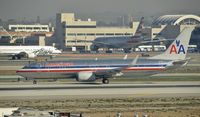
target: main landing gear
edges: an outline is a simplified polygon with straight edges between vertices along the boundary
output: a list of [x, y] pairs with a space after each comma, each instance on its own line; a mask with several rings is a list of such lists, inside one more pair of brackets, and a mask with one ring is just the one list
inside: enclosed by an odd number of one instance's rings
[[37, 84], [37, 81], [35, 80], [33, 80], [33, 84]]
[[12, 60], [21, 59], [21, 56], [19, 55], [14, 55], [13, 57], [12, 55]]
[[102, 83], [105, 84], [109, 84], [109, 80], [107, 79], [102, 79]]

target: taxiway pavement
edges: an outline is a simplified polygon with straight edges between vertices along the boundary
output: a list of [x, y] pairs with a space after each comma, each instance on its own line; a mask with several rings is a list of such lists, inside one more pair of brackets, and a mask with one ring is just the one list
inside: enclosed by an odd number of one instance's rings
[[97, 84], [81, 84], [77, 83], [71, 84], [39, 84], [35, 85], [25, 84], [21, 85], [13, 84], [1, 84], [0, 87], [0, 99], [10, 97], [49, 97], [49, 98], [57, 96], [60, 97], [64, 96], [81, 97], [81, 96], [96, 97], [100, 96], [101, 97], [108, 97], [106, 96], [113, 97], [111, 96], [118, 97], [135, 96], [148, 97], [152, 97], [157, 96], [164, 97], [168, 96], [172, 97], [177, 96], [200, 96], [200, 82], [156, 82], [158, 83], [146, 84], [148, 83], [130, 84]]

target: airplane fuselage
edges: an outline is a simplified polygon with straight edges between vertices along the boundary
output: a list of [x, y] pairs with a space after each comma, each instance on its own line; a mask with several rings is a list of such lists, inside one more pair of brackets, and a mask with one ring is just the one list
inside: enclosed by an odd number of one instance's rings
[[[81, 72], [94, 72], [110, 70], [120, 68], [126, 68], [121, 71], [124, 72], [145, 72], [150, 74], [159, 72], [168, 69], [168, 67], [171, 67], [172, 63], [172, 61], [166, 60], [154, 60], [146, 59], [140, 58], [142, 59], [138, 59], [137, 65], [129, 66], [132, 61], [133, 60], [116, 60], [118, 59], [112, 60], [85, 60], [65, 61], [56, 61], [46, 62], [34, 63], [27, 65], [23, 68], [17, 71], [18, 74], [27, 78], [76, 78], [77, 74]], [[100, 76], [99, 76], [97, 77], [102, 77]]]
[[129, 36], [121, 36], [117, 37], [102, 37], [102, 38], [100, 37], [96, 39], [95, 40], [93, 45], [98, 47], [101, 48], [106, 48], [104, 47], [109, 48], [133, 48], [135, 46], [139, 45], [139, 44], [142, 40], [142, 38], [141, 37]]
[[20, 58], [24, 56], [28, 55], [28, 58], [33, 58], [38, 55], [46, 55], [57, 54], [61, 53], [61, 51], [56, 49], [55, 47], [49, 46], [0, 46], [0, 53], [1, 55], [5, 55], [15, 57], [15, 56]]

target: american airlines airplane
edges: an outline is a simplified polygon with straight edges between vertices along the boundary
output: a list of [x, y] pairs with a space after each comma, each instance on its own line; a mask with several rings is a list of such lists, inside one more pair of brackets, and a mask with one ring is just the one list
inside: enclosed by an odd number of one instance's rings
[[0, 46], [0, 54], [3, 55], [11, 56], [13, 60], [14, 59], [21, 59], [23, 57], [33, 58], [37, 56], [38, 55], [44, 55], [59, 54], [62, 52], [54, 47], [50, 46]]
[[26, 78], [40, 79], [41, 78], [53, 78], [51, 79], [60, 78], [73, 78], [81, 82], [93, 82], [99, 79], [101, 79], [103, 84], [108, 84], [109, 82], [109, 78], [111, 78], [124, 75], [129, 72], [129, 73], [133, 74], [133, 78], [135, 73], [139, 74], [152, 75], [169, 69], [173, 69], [181, 67], [186, 65], [189, 60], [186, 57], [187, 52], [190, 39], [193, 28], [185, 28], [181, 33], [173, 42], [165, 52], [159, 55], [153, 56], [155, 57], [144, 58], [140, 58], [136, 57], [136, 58], [132, 60], [128, 59], [124, 59], [118, 60], [120, 59], [91, 60], [80, 60], [62, 61], [58, 61], [40, 62], [32, 63], [25, 66], [23, 68], [16, 71], [18, 74]]
[[144, 21], [143, 22], [144, 18], [145, 17], [142, 17], [138, 26], [136, 32], [134, 36], [121, 36], [105, 37], [99, 37], [94, 40], [92, 45], [91, 46], [91, 50], [96, 51], [98, 51], [99, 48], [123, 48], [126, 53], [130, 52], [131, 48], [132, 48], [140, 44], [147, 43], [149, 42], [143, 40], [142, 36], [142, 32]]

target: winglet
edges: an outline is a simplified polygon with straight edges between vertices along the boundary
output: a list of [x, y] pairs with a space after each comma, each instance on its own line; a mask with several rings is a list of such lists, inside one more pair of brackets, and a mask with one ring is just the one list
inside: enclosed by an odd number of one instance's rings
[[139, 57], [139, 55], [137, 55], [135, 59], [131, 62], [130, 66], [136, 65]]
[[126, 60], [128, 56], [127, 53], [123, 58], [123, 60]]

